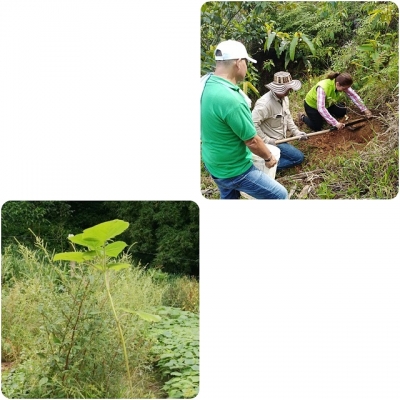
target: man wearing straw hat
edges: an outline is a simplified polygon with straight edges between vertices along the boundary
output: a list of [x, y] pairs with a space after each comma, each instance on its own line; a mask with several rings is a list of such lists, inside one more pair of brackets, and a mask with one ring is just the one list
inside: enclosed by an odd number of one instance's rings
[[277, 140], [284, 139], [288, 136], [299, 136], [300, 141], [307, 139], [306, 133], [299, 130], [294, 122], [289, 109], [289, 100], [288, 95], [292, 90], [296, 91], [301, 88], [301, 82], [298, 80], [292, 80], [290, 73], [281, 71], [274, 74], [274, 81], [264, 86], [271, 90], [257, 100], [252, 113], [252, 118], [258, 134], [266, 144], [277, 146], [280, 151], [280, 156], [277, 168], [278, 171], [282, 169], [291, 167], [302, 163], [304, 159], [304, 154], [295, 147], [287, 143], [276, 144]]

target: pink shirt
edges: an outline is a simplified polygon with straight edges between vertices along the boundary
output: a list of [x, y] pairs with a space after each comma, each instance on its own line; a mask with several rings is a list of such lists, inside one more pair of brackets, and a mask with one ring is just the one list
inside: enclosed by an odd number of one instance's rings
[[[335, 126], [338, 122], [328, 111], [325, 106], [325, 101], [326, 95], [324, 90], [319, 86], [317, 89], [317, 107], [318, 111], [321, 115], [330, 125]], [[366, 108], [358, 94], [350, 87], [344, 91], [354, 104], [359, 108], [362, 113], [364, 111], [368, 108]]]

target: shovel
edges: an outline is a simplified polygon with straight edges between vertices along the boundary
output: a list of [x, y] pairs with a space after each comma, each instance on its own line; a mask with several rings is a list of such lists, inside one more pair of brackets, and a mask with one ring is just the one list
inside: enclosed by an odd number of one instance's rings
[[[317, 135], [325, 134], [338, 129], [335, 127], [331, 127], [330, 129], [309, 133], [305, 135], [307, 138], [310, 137]], [[299, 140], [302, 136], [296, 136], [288, 138], [275, 141], [276, 144], [284, 143], [295, 140]], [[351, 129], [351, 125], [353, 125], [359, 122], [364, 121], [367, 119], [365, 118], [360, 118], [345, 124], [345, 127], [349, 127], [349, 129]], [[364, 125], [360, 125], [360, 126], [355, 127], [354, 131], [355, 130], [360, 128]]]

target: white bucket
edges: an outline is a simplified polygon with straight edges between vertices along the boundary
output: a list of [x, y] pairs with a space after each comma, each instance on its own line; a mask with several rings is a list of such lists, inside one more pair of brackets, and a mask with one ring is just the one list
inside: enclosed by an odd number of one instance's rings
[[256, 167], [269, 176], [273, 179], [275, 179], [275, 178], [278, 162], [280, 158], [280, 150], [277, 146], [269, 145], [271, 144], [266, 144], [266, 145], [273, 155], [277, 161], [275, 165], [271, 168], [266, 167], [264, 159], [258, 156], [253, 153], [252, 156], [253, 162], [255, 167]]

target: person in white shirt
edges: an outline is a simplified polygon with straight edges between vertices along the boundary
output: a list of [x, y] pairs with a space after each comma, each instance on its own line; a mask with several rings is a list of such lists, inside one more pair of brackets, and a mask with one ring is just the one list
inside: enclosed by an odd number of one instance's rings
[[292, 80], [290, 73], [281, 71], [274, 74], [274, 81], [264, 86], [271, 90], [256, 101], [252, 114], [252, 117], [257, 133], [264, 143], [278, 147], [280, 151], [280, 156], [277, 168], [278, 171], [282, 169], [291, 167], [302, 163], [304, 159], [304, 154], [294, 146], [288, 143], [275, 144], [277, 140], [285, 139], [288, 136], [299, 136], [300, 141], [307, 139], [306, 132], [300, 131], [294, 122], [290, 112], [288, 95], [292, 90], [297, 91], [302, 87], [300, 80]]

